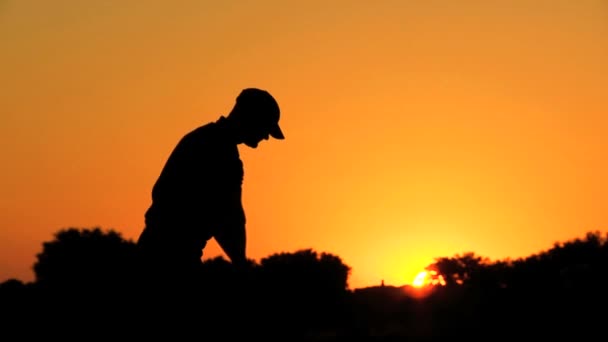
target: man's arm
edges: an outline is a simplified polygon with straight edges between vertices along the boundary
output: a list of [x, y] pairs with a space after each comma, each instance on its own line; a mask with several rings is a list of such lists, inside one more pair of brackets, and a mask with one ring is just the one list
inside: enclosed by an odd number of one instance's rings
[[242, 201], [243, 165], [239, 157], [237, 148], [234, 146], [227, 150], [221, 154], [219, 159], [214, 163], [217, 167], [213, 169], [214, 174], [212, 187], [215, 194], [214, 203], [215, 209], [213, 213], [217, 218], [213, 236], [217, 242], [229, 258], [234, 265], [244, 265], [246, 262], [246, 221]]
[[246, 263], [246, 231], [244, 222], [241, 224], [234, 222], [233, 224], [222, 226], [215, 235], [215, 239], [223, 250], [234, 264], [238, 266], [244, 266]]
[[214, 236], [219, 245], [234, 264], [240, 266], [246, 264], [246, 221], [245, 214], [242, 202], [242, 184], [243, 176], [242, 163], [237, 157], [233, 165], [234, 169], [234, 178], [223, 180], [222, 187], [219, 192], [221, 200], [218, 204], [222, 207], [216, 212], [221, 215], [218, 228]]

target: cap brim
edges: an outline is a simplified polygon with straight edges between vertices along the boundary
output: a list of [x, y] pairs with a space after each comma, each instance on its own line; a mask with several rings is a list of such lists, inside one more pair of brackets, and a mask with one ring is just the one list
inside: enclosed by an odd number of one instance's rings
[[278, 124], [278, 123], [272, 127], [269, 134], [274, 138], [280, 140], [281, 140], [285, 139], [284, 135]]

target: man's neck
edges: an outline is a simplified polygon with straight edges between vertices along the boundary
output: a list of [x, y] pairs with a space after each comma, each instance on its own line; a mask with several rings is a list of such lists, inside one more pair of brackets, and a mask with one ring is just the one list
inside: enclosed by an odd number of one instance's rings
[[222, 116], [215, 122], [223, 127], [225, 138], [236, 145], [240, 144], [244, 141], [238, 137], [240, 136], [238, 126], [229, 118], [225, 116]]

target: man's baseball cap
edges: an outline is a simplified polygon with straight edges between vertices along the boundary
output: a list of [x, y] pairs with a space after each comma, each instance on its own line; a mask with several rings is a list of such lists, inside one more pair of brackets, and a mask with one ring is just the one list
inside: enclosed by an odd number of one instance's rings
[[246, 88], [241, 91], [236, 100], [236, 107], [242, 108], [244, 111], [253, 113], [259, 116], [259, 123], [268, 127], [270, 136], [276, 139], [282, 140], [285, 139], [283, 132], [279, 125], [280, 113], [280, 109], [277, 102], [274, 98], [268, 91], [256, 88]]

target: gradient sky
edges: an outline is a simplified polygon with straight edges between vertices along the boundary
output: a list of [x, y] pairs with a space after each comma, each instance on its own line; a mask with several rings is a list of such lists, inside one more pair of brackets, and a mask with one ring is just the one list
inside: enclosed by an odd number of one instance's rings
[[[248, 256], [256, 260], [274, 253], [309, 248], [338, 255], [351, 268], [350, 288], [386, 284], [407, 284], [436, 257], [471, 251], [493, 259], [524, 257], [551, 247], [554, 242], [583, 236], [587, 231], [608, 230], [608, 139], [608, 1], [599, 0], [454, 1], [450, 0], [310, 1], [132, 1], [0, 0], [0, 190], [0, 281], [12, 278], [31, 281], [36, 256], [59, 229], [70, 227], [112, 229], [135, 241], [143, 227], [143, 215], [150, 203], [150, 191], [168, 155], [184, 133], [229, 112], [240, 89], [252, 86], [270, 90], [281, 106], [285, 141], [265, 141], [256, 149], [239, 147], [245, 164], [244, 203], [248, 220]], [[205, 250], [205, 258], [223, 255], [213, 239]]]

